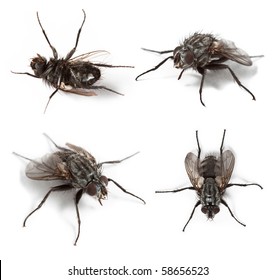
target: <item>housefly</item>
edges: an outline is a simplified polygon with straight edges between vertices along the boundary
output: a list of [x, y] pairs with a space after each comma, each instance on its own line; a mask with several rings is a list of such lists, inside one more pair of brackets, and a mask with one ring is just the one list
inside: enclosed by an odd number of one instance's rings
[[108, 194], [107, 186], [108, 182], [112, 182], [124, 192], [140, 200], [145, 204], [145, 201], [141, 198], [123, 188], [122, 186], [112, 179], [107, 177], [102, 174], [102, 169], [103, 165], [120, 163], [136, 154], [132, 155], [120, 160], [107, 161], [98, 163], [92, 155], [83, 148], [67, 143], [65, 147], [61, 147], [56, 144], [46, 135], [59, 151], [57, 151], [46, 155], [39, 159], [35, 160], [25, 157], [16, 153], [14, 154], [30, 161], [29, 162], [25, 172], [27, 177], [34, 180], [39, 180], [52, 181], [57, 180], [62, 182], [61, 184], [53, 187], [48, 191], [38, 206], [33, 211], [28, 214], [23, 223], [24, 227], [28, 219], [32, 214], [42, 207], [52, 192], [57, 192], [71, 190], [75, 191], [75, 197], [74, 202], [76, 210], [78, 223], [78, 232], [74, 244], [76, 245], [80, 235], [80, 215], [78, 205], [80, 200], [85, 193], [96, 198], [102, 206], [102, 200], [106, 199]]
[[52, 51], [53, 55], [49, 60], [39, 54], [36, 57], [32, 58], [30, 65], [34, 73], [34, 74], [26, 72], [12, 72], [16, 74], [25, 74], [36, 78], [40, 78], [55, 89], [49, 97], [45, 111], [51, 99], [57, 92], [59, 90], [70, 93], [86, 96], [93, 96], [97, 95], [94, 90], [103, 89], [120, 95], [124, 95], [103, 85], [94, 85], [101, 77], [101, 72], [99, 67], [106, 67], [110, 68], [127, 67], [134, 68], [131, 66], [116, 66], [107, 64], [93, 63], [87, 60], [89, 58], [94, 55], [102, 54], [108, 52], [99, 50], [90, 52], [74, 57], [73, 56], [77, 48], [81, 31], [86, 19], [86, 14], [84, 10], [82, 10], [84, 15], [83, 21], [77, 34], [75, 45], [71, 51], [63, 58], [59, 58], [56, 50], [50, 42], [42, 25], [37, 11], [37, 19], [46, 40]]
[[174, 68], [182, 69], [178, 77], [178, 81], [182, 76], [183, 72], [187, 69], [192, 68], [197, 71], [202, 75], [199, 91], [201, 104], [205, 107], [205, 105], [202, 99], [202, 91], [205, 77], [207, 70], [220, 70], [227, 69], [239, 86], [246, 90], [251, 95], [253, 100], [257, 100], [256, 99], [252, 92], [243, 85], [230, 67], [226, 64], [223, 63], [230, 60], [246, 66], [251, 66], [252, 62], [251, 58], [256, 57], [263, 57], [261, 56], [249, 56], [246, 52], [239, 48], [237, 48], [234, 42], [222, 39], [218, 39], [211, 34], [194, 33], [194, 34], [184, 40], [185, 41], [178, 46], [173, 50], [158, 51], [142, 48], [144, 50], [161, 54], [172, 53], [172, 55], [166, 58], [153, 68], [144, 72], [136, 77], [136, 81], [143, 75], [156, 70], [167, 61], [171, 59], [174, 61]]
[[192, 153], [188, 153], [185, 159], [185, 167], [192, 186], [173, 190], [160, 191], [156, 191], [156, 193], [160, 193], [179, 192], [187, 189], [196, 191], [199, 199], [196, 203], [187, 222], [184, 227], [183, 232], [192, 218], [196, 208], [201, 204], [201, 210], [209, 219], [213, 219], [216, 214], [220, 212], [220, 204], [223, 204], [229, 211], [231, 215], [237, 222], [243, 226], [246, 226], [237, 219], [223, 197], [224, 194], [227, 188], [234, 186], [239, 186], [244, 187], [254, 185], [262, 188], [259, 184], [255, 183], [246, 184], [234, 183], [229, 183], [234, 168], [235, 158], [233, 154], [230, 150], [223, 151], [223, 147], [226, 129], [224, 131], [219, 156], [210, 155], [201, 160], [200, 156], [201, 154], [201, 150], [198, 137], [198, 131], [196, 131], [196, 137], [198, 148], [198, 156]]

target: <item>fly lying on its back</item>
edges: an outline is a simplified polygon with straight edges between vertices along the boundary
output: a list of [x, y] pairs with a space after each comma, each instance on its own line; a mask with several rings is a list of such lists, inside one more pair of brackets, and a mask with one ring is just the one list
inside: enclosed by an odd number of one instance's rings
[[35, 74], [33, 74], [26, 72], [12, 72], [16, 74], [25, 74], [37, 78], [43, 79], [46, 83], [55, 88], [54, 92], [50, 95], [45, 111], [51, 99], [57, 92], [59, 90], [70, 93], [86, 96], [93, 96], [97, 95], [94, 90], [102, 89], [121, 95], [123, 94], [104, 86], [94, 85], [101, 77], [101, 72], [98, 67], [118, 68], [119, 67], [126, 68], [124, 67], [133, 68], [133, 66], [116, 66], [107, 64], [93, 63], [89, 61], [85, 61], [91, 56], [102, 53], [108, 53], [105, 51], [94, 51], [77, 56], [72, 58], [76, 50], [82, 28], [86, 19], [85, 11], [83, 9], [84, 19], [78, 32], [75, 45], [71, 51], [67, 54], [65, 58], [59, 58], [56, 49], [52, 46], [40, 21], [38, 14], [37, 15], [38, 22], [47, 41], [52, 51], [53, 55], [49, 60], [38, 54], [32, 60], [30, 65]]

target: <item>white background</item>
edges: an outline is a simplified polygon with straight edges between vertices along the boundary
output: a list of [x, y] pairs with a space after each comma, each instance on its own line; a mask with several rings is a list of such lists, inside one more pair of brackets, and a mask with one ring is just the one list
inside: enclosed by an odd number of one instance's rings
[[[210, 275], [205, 279], [270, 279], [273, 274], [274, 234], [273, 198], [274, 194], [274, 83], [274, 51], [273, 36], [274, 16], [269, 1], [251, 2], [234, 1], [106, 1], [10, 1], [1, 8], [1, 113], [1, 212], [0, 254], [3, 270], [3, 279], [77, 279], [82, 277], [68, 277], [67, 270], [72, 267], [119, 268], [124, 265], [130, 268], [149, 268], [160, 271], [142, 279], [169, 279], [161, 275], [161, 266], [210, 266]], [[12, 155], [12, 150], [35, 159], [55, 149], [43, 135], [44, 131], [61, 146], [68, 142], [84, 147], [100, 161], [120, 159], [137, 151], [138, 155], [118, 165], [105, 167], [104, 173], [118, 182], [128, 190], [146, 199], [146, 206], [109, 184], [109, 199], [103, 202], [103, 207], [94, 199], [85, 195], [79, 205], [82, 222], [80, 239], [77, 246], [72, 246], [78, 229], [72, 193], [58, 193], [51, 195], [46, 204], [28, 220], [27, 228], [21, 227], [25, 216], [36, 207], [52, 184], [27, 179], [24, 174], [25, 161]], [[36, 10], [51, 42], [62, 57], [74, 46], [76, 35], [83, 18], [82, 8], [86, 10], [87, 18], [82, 31], [76, 55], [95, 50], [108, 50], [109, 56], [95, 57], [96, 61], [122, 65], [134, 65], [135, 69], [104, 69], [101, 84], [125, 94], [124, 98], [102, 90], [97, 97], [84, 97], [59, 93], [54, 96], [45, 115], [43, 111], [52, 89], [44, 85], [41, 80], [22, 75], [13, 75], [10, 71], [30, 71], [30, 59], [38, 53], [47, 57], [52, 55], [36, 19]], [[184, 234], [182, 230], [196, 201], [196, 193], [189, 191], [172, 194], [154, 194], [155, 190], [176, 188], [190, 185], [184, 167], [184, 157], [190, 151], [196, 152], [195, 130], [199, 130], [201, 146], [204, 152], [218, 151], [224, 128], [228, 129], [224, 145], [236, 154], [236, 163], [231, 182], [258, 182], [264, 187], [263, 191], [256, 187], [230, 189], [225, 198], [238, 219], [247, 224], [246, 229], [234, 221], [225, 207], [221, 206], [221, 212], [210, 222], [198, 208]], [[256, 102], [234, 82], [226, 71], [207, 75], [203, 95], [207, 107], [200, 106], [198, 90], [201, 78], [199, 74], [191, 70], [183, 74], [182, 79], [178, 81], [179, 70], [174, 69], [172, 60], [137, 82], [133, 79], [139, 74], [153, 67], [166, 57], [142, 51], [141, 46], [162, 51], [172, 49], [188, 35], [195, 31], [210, 32], [232, 41], [251, 55], [264, 54], [264, 58], [255, 60], [253, 67], [230, 64], [238, 77], [256, 95]], [[114, 279], [109, 276], [94, 276], [93, 279]], [[138, 279], [142, 277], [130, 276], [124, 279]], [[183, 276], [169, 276], [178, 279]], [[198, 279], [189, 275], [189, 279]]]

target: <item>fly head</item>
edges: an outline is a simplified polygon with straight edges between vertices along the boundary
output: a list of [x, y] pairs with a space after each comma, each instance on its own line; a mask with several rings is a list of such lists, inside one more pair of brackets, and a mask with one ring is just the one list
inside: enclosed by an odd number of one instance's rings
[[192, 65], [194, 61], [194, 56], [193, 52], [187, 49], [186, 50], [183, 46], [179, 46], [175, 48], [173, 52], [174, 62], [174, 67], [180, 69], [184, 69], [184, 70], [192, 66]]
[[33, 71], [34, 71], [34, 75], [37, 77], [41, 77], [41, 76], [45, 71], [47, 69], [47, 65], [48, 63], [46, 58], [41, 56], [38, 53], [36, 58], [35, 56], [31, 61], [30, 65]]
[[103, 200], [106, 199], [108, 193], [107, 191], [108, 179], [107, 177], [102, 175], [102, 176], [99, 177], [99, 179], [95, 179], [88, 183], [86, 187], [86, 192], [91, 196], [96, 196], [101, 204], [102, 204], [101, 202], [102, 198]]

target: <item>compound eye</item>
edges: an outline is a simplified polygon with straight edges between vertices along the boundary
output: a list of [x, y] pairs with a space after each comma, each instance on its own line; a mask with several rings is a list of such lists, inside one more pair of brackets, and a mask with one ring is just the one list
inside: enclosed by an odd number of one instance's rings
[[95, 196], [97, 193], [97, 187], [95, 183], [92, 182], [88, 184], [87, 187], [87, 194], [89, 194], [91, 196]]
[[109, 181], [108, 182], [108, 178], [105, 176], [101, 176], [99, 179], [99, 181], [104, 185], [102, 186], [107, 186]]
[[201, 211], [205, 214], [207, 214], [208, 210], [209, 209], [205, 206], [204, 205], [201, 209]]
[[190, 51], [186, 51], [185, 54], [185, 61], [187, 65], [191, 65], [192, 64], [194, 60], [194, 56], [192, 52]]
[[214, 206], [213, 209], [214, 214], [216, 214], [220, 212], [220, 208], [218, 206]]

